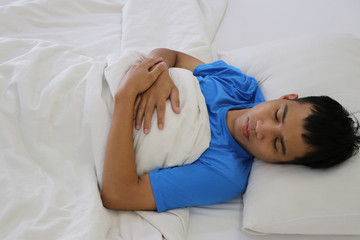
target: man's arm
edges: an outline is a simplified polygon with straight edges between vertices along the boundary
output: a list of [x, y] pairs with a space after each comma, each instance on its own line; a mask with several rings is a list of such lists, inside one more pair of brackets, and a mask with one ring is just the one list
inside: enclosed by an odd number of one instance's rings
[[203, 64], [205, 63], [196, 58], [184, 53], [178, 51], [162, 48], [158, 48], [150, 52], [149, 56], [150, 58], [154, 58], [161, 57], [165, 63], [166, 63], [168, 68], [175, 67], [187, 69], [193, 72], [195, 68], [199, 65]]
[[160, 74], [165, 69], [165, 65], [159, 57], [157, 60], [152, 59], [148, 59], [136, 66], [133, 66], [125, 76], [121, 82], [115, 97], [114, 111], [107, 142], [103, 176], [101, 197], [105, 207], [114, 209], [131, 210], [155, 210], [156, 206], [150, 182], [149, 174], [138, 176], [136, 170], [135, 155], [133, 145], [133, 115], [135, 99], [138, 94], [145, 91], [154, 83]]
[[155, 109], [157, 109], [158, 123], [158, 128], [161, 129], [164, 127], [165, 119], [165, 106], [166, 100], [170, 98], [172, 108], [175, 113], [180, 113], [179, 105], [180, 107], [178, 90], [169, 76], [168, 68], [175, 67], [183, 68], [192, 71], [199, 65], [204, 64], [202, 61], [187, 54], [169, 49], [159, 48], [150, 52], [149, 57], [154, 58], [161, 57], [166, 64], [167, 68], [159, 77], [157, 81], [144, 93], [138, 96], [136, 100], [134, 113], [135, 125], [136, 129], [140, 129], [143, 118], [144, 120], [144, 133], [148, 133], [150, 132], [152, 116]]

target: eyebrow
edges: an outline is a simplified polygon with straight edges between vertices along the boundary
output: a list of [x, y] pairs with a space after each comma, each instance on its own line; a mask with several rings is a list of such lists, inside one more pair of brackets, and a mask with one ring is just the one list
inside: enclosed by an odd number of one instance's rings
[[[286, 153], [286, 149], [284, 139], [282, 135], [280, 139], [282, 148], [282, 154], [285, 155]], [[284, 123], [288, 110], [288, 106], [286, 103], [284, 110], [284, 111], [281, 122]]]

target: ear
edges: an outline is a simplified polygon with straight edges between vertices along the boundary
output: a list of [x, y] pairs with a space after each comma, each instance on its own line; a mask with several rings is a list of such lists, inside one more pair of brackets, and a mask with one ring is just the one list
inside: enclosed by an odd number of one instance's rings
[[289, 94], [285, 95], [279, 98], [282, 99], [288, 99], [289, 100], [294, 99], [298, 99], [298, 94]]

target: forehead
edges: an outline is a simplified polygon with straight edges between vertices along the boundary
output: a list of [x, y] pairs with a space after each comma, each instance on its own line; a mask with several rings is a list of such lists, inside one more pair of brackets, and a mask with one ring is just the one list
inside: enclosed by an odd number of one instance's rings
[[307, 144], [305, 142], [302, 135], [307, 133], [304, 128], [305, 119], [311, 114], [311, 104], [301, 104], [295, 101], [286, 100], [280, 102], [280, 105], [287, 105], [288, 110], [285, 121], [284, 120], [283, 133], [284, 143], [286, 147], [287, 151], [286, 158], [290, 160], [296, 157], [301, 157], [311, 150], [311, 147]]

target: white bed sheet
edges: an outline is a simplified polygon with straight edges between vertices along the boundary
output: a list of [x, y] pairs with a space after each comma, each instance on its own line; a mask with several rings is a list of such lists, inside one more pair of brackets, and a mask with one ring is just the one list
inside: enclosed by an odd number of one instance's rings
[[[213, 42], [213, 53], [247, 47], [281, 39], [307, 35], [320, 34], [351, 34], [360, 37], [360, 1], [356, 0], [350, 0], [346, 1], [338, 0], [294, 0], [290, 1], [286, 0], [259, 0], [255, 1], [249, 0], [228, 0], [228, 8], [221, 25]], [[251, 235], [242, 231], [242, 216], [243, 204], [241, 196], [221, 204], [199, 207], [193, 207], [190, 211], [190, 226], [188, 236], [188, 240], [234, 239], [251, 240], [359, 240], [360, 236], [316, 235], [281, 235], [277, 234], [269, 235]]]
[[[125, 1], [65, 1], [61, 0], [45, 1], [1, 1], [0, 6], [1, 69], [0, 74], [1, 91], [0, 124], [1, 132], [0, 143], [0, 161], [1, 165], [0, 178], [1, 190], [0, 239], [105, 239], [111, 225], [110, 218], [102, 206], [97, 185], [92, 157], [78, 157], [85, 152], [92, 154], [88, 147], [83, 148], [81, 139], [87, 131], [76, 124], [89, 112], [77, 110], [89, 92], [84, 88], [87, 77], [82, 73], [89, 71], [88, 79], [98, 79], [97, 83], [101, 84], [105, 56], [110, 52], [115, 53], [120, 51], [121, 24], [121, 12]], [[94, 62], [100, 63], [100, 69], [93, 71], [88, 68]], [[68, 137], [78, 134], [78, 138]], [[66, 125], [69, 120], [74, 124]]]
[[[145, 52], [156, 47], [178, 48], [206, 61], [212, 61], [210, 45], [226, 8], [226, 2], [214, 0], [199, 1], [135, 0], [130, 1], [100, 0], [75, 1], [69, 0], [38, 0], [28, 1], [17, 0], [0, 2], [0, 131], [0, 184], [1, 188], [0, 239], [164, 239], [184, 239], [188, 225], [188, 209], [178, 209], [169, 213], [118, 211], [106, 210], [102, 205], [97, 184], [97, 176], [94, 165], [103, 159], [107, 135], [111, 117], [111, 93], [109, 89], [110, 82], [105, 80], [104, 71], [112, 59], [126, 58], [122, 65], [131, 64], [124, 54], [134, 50]], [[117, 73], [116, 80], [122, 77]]]
[[[49, 162], [42, 169], [34, 167], [31, 173], [22, 165], [26, 156], [19, 154], [23, 149], [15, 148], [9, 153], [4, 151], [0, 152], [3, 169], [0, 173], [0, 185], [5, 186], [11, 181], [17, 181], [14, 190], [24, 192], [23, 197], [27, 197], [32, 201], [39, 199], [38, 205], [26, 205], [26, 201], [22, 198], [23, 205], [17, 209], [10, 205], [13, 192], [3, 192], [8, 197], [3, 197], [0, 219], [3, 224], [0, 233], [1, 239], [94, 239], [121, 239], [119, 233], [122, 229], [114, 229], [108, 234], [112, 219], [118, 214], [114, 211], [108, 215], [101, 206], [100, 198], [93, 198], [97, 193], [95, 172], [90, 163], [80, 171], [67, 161], [60, 162], [61, 154], [57, 151], [56, 159]], [[0, 37], [27, 40], [38, 39], [52, 43], [65, 45], [73, 50], [93, 59], [104, 60], [109, 53], [121, 54], [121, 13], [126, 0], [91, 0], [83, 1], [61, 0], [44, 1], [40, 0], [25, 1], [21, 0], [3, 0], [0, 5]], [[327, 31], [339, 33], [355, 33], [360, 35], [359, 20], [360, 3], [355, 0], [350, 0], [344, 5], [339, 5], [340, 0], [332, 1], [322, 0], [318, 2], [308, 1], [302, 5], [300, 0], [294, 1], [295, 5], [288, 4], [286, 0], [278, 1], [249, 1], [230, 0], [227, 14], [214, 42], [213, 46], [216, 51], [228, 50], [292, 36]], [[308, 240], [339, 239], [339, 236], [296, 236], [292, 235], [252, 236], [241, 231], [242, 199], [239, 197], [222, 204], [190, 208], [190, 225], [187, 238], [192, 240], [209, 239], [234, 239], [255, 240], [259, 239], [274, 240]], [[312, 12], [306, 22], [296, 20], [284, 22], [280, 16], [283, 12], [288, 19], [295, 14], [297, 17], [304, 16], [297, 12], [298, 8]], [[332, 19], [333, 13], [338, 12], [337, 20], [332, 26], [317, 18], [317, 12], [322, 12], [326, 20]], [[50, 199], [57, 199], [65, 207], [60, 209], [50, 205], [44, 206]], [[207, 19], [211, 19], [211, 10], [204, 1], [200, 2]], [[133, 226], [133, 231], [144, 232], [152, 229], [147, 226]], [[215, 32], [211, 26], [213, 21], [204, 22], [210, 37]], [[35, 188], [39, 180], [48, 182], [47, 188]], [[65, 168], [53, 170], [51, 163], [64, 164]], [[345, 240], [356, 240], [358, 236], [340, 237]], [[57, 210], [59, 214], [57, 219], [49, 219], [47, 214], [56, 215]], [[7, 154], [18, 162], [7, 163]], [[59, 177], [55, 180], [49, 175], [53, 173]], [[97, 206], [91, 211], [82, 208]], [[70, 157], [74, 151], [65, 153]], [[54, 211], [40, 211], [49, 208]], [[70, 200], [63, 197], [74, 196]], [[203, 60], [211, 59], [205, 55]], [[2, 136], [2, 140], [8, 139]], [[20, 168], [20, 172], [14, 171]], [[73, 208], [79, 205], [83, 207]]]

